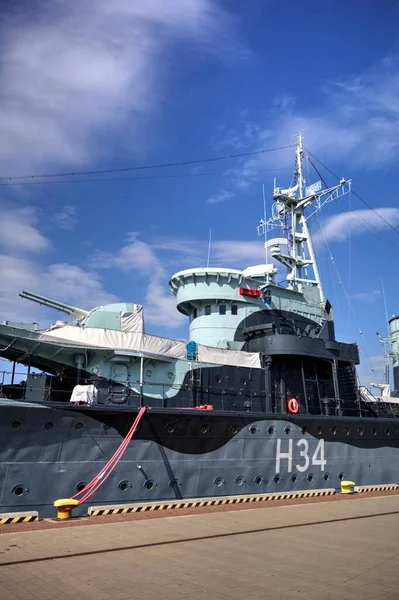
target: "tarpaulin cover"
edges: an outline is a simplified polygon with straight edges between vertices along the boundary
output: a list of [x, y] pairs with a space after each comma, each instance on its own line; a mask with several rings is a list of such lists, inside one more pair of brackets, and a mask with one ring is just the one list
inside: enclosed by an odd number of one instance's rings
[[[159, 337], [132, 331], [119, 331], [106, 329], [67, 326], [41, 334], [39, 338], [42, 341], [49, 341], [98, 348], [130, 351], [138, 353], [158, 355], [161, 361], [163, 356], [175, 359], [186, 360], [186, 343], [182, 341]], [[254, 368], [261, 368], [259, 353], [250, 353], [242, 351], [222, 349], [201, 345], [197, 345], [198, 362]]]

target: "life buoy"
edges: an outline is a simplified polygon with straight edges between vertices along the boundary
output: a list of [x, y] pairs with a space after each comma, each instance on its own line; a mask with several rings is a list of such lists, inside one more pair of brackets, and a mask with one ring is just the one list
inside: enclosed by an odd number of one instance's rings
[[293, 414], [294, 414], [298, 413], [299, 409], [299, 402], [294, 398], [292, 398], [288, 400], [287, 407], [289, 412]]

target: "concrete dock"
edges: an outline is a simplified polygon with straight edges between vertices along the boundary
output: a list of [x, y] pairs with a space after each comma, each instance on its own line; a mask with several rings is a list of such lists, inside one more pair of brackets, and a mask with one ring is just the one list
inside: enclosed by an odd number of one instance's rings
[[243, 510], [88, 525], [9, 533], [0, 535], [0, 600], [76, 600], [188, 599], [193, 600], [213, 599], [312, 600], [346, 599], [351, 600], [399, 600], [399, 495], [388, 496]]

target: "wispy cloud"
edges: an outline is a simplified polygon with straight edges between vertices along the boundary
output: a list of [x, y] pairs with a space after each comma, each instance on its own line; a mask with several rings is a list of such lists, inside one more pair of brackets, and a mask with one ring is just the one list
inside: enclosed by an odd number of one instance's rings
[[68, 303], [90, 309], [95, 306], [116, 301], [116, 297], [105, 290], [100, 277], [94, 270], [87, 270], [82, 267], [65, 263], [44, 265], [36, 261], [32, 255], [42, 253], [50, 247], [48, 239], [44, 237], [38, 228], [38, 219], [34, 209], [17, 209], [13, 211], [2, 212], [2, 234], [0, 238], [0, 244], [4, 249], [4, 253], [0, 255], [0, 320], [4, 319], [14, 321], [42, 319], [47, 311], [37, 305], [19, 298], [19, 294], [24, 288]]
[[139, 239], [137, 232], [132, 232], [127, 236], [126, 243], [115, 252], [98, 251], [90, 258], [90, 264], [95, 268], [102, 269], [117, 268], [125, 272], [130, 272], [137, 271], [142, 274], [149, 277], [155, 276], [158, 279], [165, 276], [165, 270], [161, 262], [150, 245]]
[[380, 300], [381, 296], [381, 292], [379, 289], [375, 289], [369, 291], [352, 294], [352, 298], [359, 301], [369, 303], [371, 303], [377, 300]]
[[[125, 244], [114, 253], [101, 251], [92, 256], [90, 263], [96, 269], [119, 269], [125, 273], [137, 273], [145, 278], [146, 283], [145, 304], [145, 322], [152, 325], [161, 325], [166, 328], [177, 328], [186, 318], [176, 310], [176, 302], [167, 285], [167, 272], [163, 263], [155, 248], [150, 244], [141, 240], [136, 232], [132, 232], [128, 236]], [[168, 241], [164, 240], [164, 251], [168, 246]], [[180, 247], [175, 245], [173, 251]]]
[[[52, 3], [36, 0], [33, 11], [23, 2], [10, 18], [3, 15], [0, 32], [2, 37], [0, 70], [2, 86], [0, 102], [0, 150], [3, 172], [18, 172], [61, 164], [76, 164], [100, 157], [110, 148], [110, 128], [123, 132], [122, 125], [129, 123], [123, 139], [127, 145], [136, 143], [136, 150], [142, 149], [147, 136], [138, 137], [145, 119], [156, 111], [166, 90], [167, 52], [181, 42], [189, 43], [191, 51], [199, 48], [219, 56], [232, 52], [241, 45], [236, 39], [234, 21], [220, 6], [210, 0], [113, 0], [71, 0], [67, 3], [56, 0]], [[107, 136], [105, 145], [101, 136]]]
[[223, 190], [209, 197], [207, 201], [208, 204], [218, 204], [224, 202], [229, 199], [230, 199], [235, 196], [234, 195], [233, 193], [226, 190]]
[[22, 208], [10, 209], [3, 209], [1, 219], [2, 225], [0, 239], [0, 247], [7, 248], [18, 254], [25, 252], [35, 253], [45, 251], [49, 246], [49, 240], [44, 237], [36, 227], [37, 220], [37, 214], [34, 208], [27, 207]]
[[[262, 121], [258, 121], [245, 112], [234, 129], [221, 126], [211, 141], [211, 147], [215, 146], [216, 140], [219, 148], [244, 148], [249, 151], [262, 149], [268, 145], [281, 146], [294, 143], [299, 131], [305, 130], [305, 147], [331, 165], [348, 160], [350, 170], [354, 167], [365, 167], [374, 169], [395, 163], [399, 155], [399, 138], [397, 131], [399, 124], [399, 56], [392, 56], [380, 62], [365, 72], [341, 79], [328, 82], [313, 96], [319, 100], [305, 108], [301, 107], [300, 98], [294, 99], [289, 91], [276, 95], [267, 115]], [[266, 168], [278, 169], [293, 164], [291, 149], [270, 154], [260, 155], [243, 160], [240, 166], [226, 172], [226, 181], [243, 190], [260, 177], [259, 171]]]
[[275, 97], [274, 102], [275, 106], [282, 110], [282, 111], [286, 111], [293, 108], [296, 104], [296, 100], [294, 96], [288, 93], [283, 93]]
[[[329, 241], [346, 241], [350, 236], [359, 235], [368, 231], [371, 229], [375, 231], [389, 228], [389, 225], [395, 225], [399, 224], [399, 209], [386, 207], [373, 210], [367, 209], [363, 210], [349, 211], [328, 218], [322, 225], [322, 230], [325, 238]], [[320, 241], [324, 236], [320, 233], [316, 233], [313, 237], [316, 242]]]
[[70, 205], [65, 205], [62, 210], [54, 214], [53, 220], [57, 227], [64, 230], [72, 230], [76, 223], [76, 210], [74, 206]]

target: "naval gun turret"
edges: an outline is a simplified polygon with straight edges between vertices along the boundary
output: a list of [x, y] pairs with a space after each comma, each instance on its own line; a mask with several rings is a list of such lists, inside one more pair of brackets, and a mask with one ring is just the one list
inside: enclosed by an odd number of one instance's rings
[[54, 309], [65, 313], [78, 319], [84, 318], [88, 316], [89, 312], [83, 309], [75, 307], [53, 300], [40, 295], [36, 294], [26, 291], [22, 291], [19, 296], [37, 303]]

